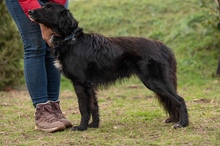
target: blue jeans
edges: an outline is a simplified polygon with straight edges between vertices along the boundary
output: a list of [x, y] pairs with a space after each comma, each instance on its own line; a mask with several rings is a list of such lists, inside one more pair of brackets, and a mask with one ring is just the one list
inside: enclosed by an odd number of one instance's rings
[[24, 48], [24, 73], [26, 84], [34, 106], [39, 103], [44, 103], [48, 101], [54, 101], [58, 100], [59, 96], [60, 84], [60, 74], [53, 64], [55, 57], [51, 53], [50, 49], [46, 43], [42, 38], [40, 29], [39, 25], [35, 23], [30, 21], [30, 20], [25, 14], [17, 0], [5, 0], [7, 8], [9, 12], [16, 24], [23, 42]]

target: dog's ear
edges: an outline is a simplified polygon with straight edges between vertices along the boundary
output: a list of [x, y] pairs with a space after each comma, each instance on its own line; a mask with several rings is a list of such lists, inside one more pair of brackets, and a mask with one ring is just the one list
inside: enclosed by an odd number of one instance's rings
[[70, 10], [66, 10], [61, 13], [61, 17], [59, 22], [59, 26], [62, 31], [62, 33], [63, 31], [65, 35], [70, 35], [78, 26], [78, 22], [74, 19], [69, 11]]

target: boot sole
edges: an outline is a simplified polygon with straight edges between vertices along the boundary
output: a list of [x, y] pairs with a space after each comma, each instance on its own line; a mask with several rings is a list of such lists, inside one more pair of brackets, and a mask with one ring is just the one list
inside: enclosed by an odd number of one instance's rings
[[66, 128], [64, 127], [56, 127], [47, 129], [35, 126], [35, 130], [37, 130], [46, 132], [51, 133], [59, 131], [62, 131]]

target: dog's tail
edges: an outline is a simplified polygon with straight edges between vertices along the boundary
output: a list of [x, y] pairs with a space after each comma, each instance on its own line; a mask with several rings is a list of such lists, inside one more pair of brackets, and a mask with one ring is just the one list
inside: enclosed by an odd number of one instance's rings
[[[164, 78], [168, 78], [169, 82], [170, 80], [173, 87], [174, 86], [176, 92], [177, 90], [177, 78], [176, 74], [177, 70], [177, 64], [176, 59], [174, 53], [171, 49], [161, 42], [158, 41], [156, 42], [160, 44], [160, 48], [161, 56], [162, 60], [159, 62], [166, 65], [168, 67], [164, 67], [169, 70], [161, 72], [166, 74], [167, 75], [163, 75]], [[168, 76], [166, 73], [168, 72]]]
[[172, 53], [168, 53], [168, 58], [167, 58], [169, 65], [169, 69], [170, 79], [172, 82], [175, 88], [175, 91], [177, 91], [177, 78], [176, 74], [177, 70], [177, 65], [175, 56], [172, 50], [166, 46], [164, 45], [162, 45], [162, 49], [167, 49]]
[[[167, 63], [166, 64], [168, 67], [163, 68], [167, 71], [162, 72], [164, 79], [167, 80], [167, 87], [169, 91], [168, 92], [175, 94], [177, 99], [173, 99], [178, 101], [179, 97], [177, 94], [177, 78], [176, 73], [177, 67], [176, 67], [177, 65], [175, 56], [172, 50], [168, 47], [163, 44], [161, 45], [161, 49], [163, 56]], [[177, 122], [179, 120], [179, 116], [178, 111], [176, 105], [173, 104], [173, 100], [171, 100], [171, 98], [165, 96], [160, 94], [157, 94], [158, 99], [160, 104], [164, 107], [165, 111], [169, 114], [170, 118], [169, 118], [170, 122]], [[165, 121], [168, 122], [169, 122], [169, 121]]]

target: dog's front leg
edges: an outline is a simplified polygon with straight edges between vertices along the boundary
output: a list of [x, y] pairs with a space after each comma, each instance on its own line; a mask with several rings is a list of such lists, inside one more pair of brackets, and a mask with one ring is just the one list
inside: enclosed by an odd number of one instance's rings
[[74, 130], [82, 131], [85, 130], [88, 128], [88, 124], [90, 117], [89, 100], [89, 98], [86, 92], [85, 93], [86, 89], [85, 89], [86, 87], [82, 84], [74, 84], [74, 87], [78, 100], [79, 109], [81, 114], [81, 121], [79, 126], [75, 126], [71, 129]]
[[99, 116], [99, 112], [98, 101], [97, 99], [95, 90], [97, 89], [96, 86], [92, 85], [94, 84], [89, 83], [88, 85], [87, 94], [89, 95], [90, 109], [91, 114], [92, 118], [92, 121], [88, 126], [92, 128], [98, 128], [99, 126], [99, 120], [100, 122]]

